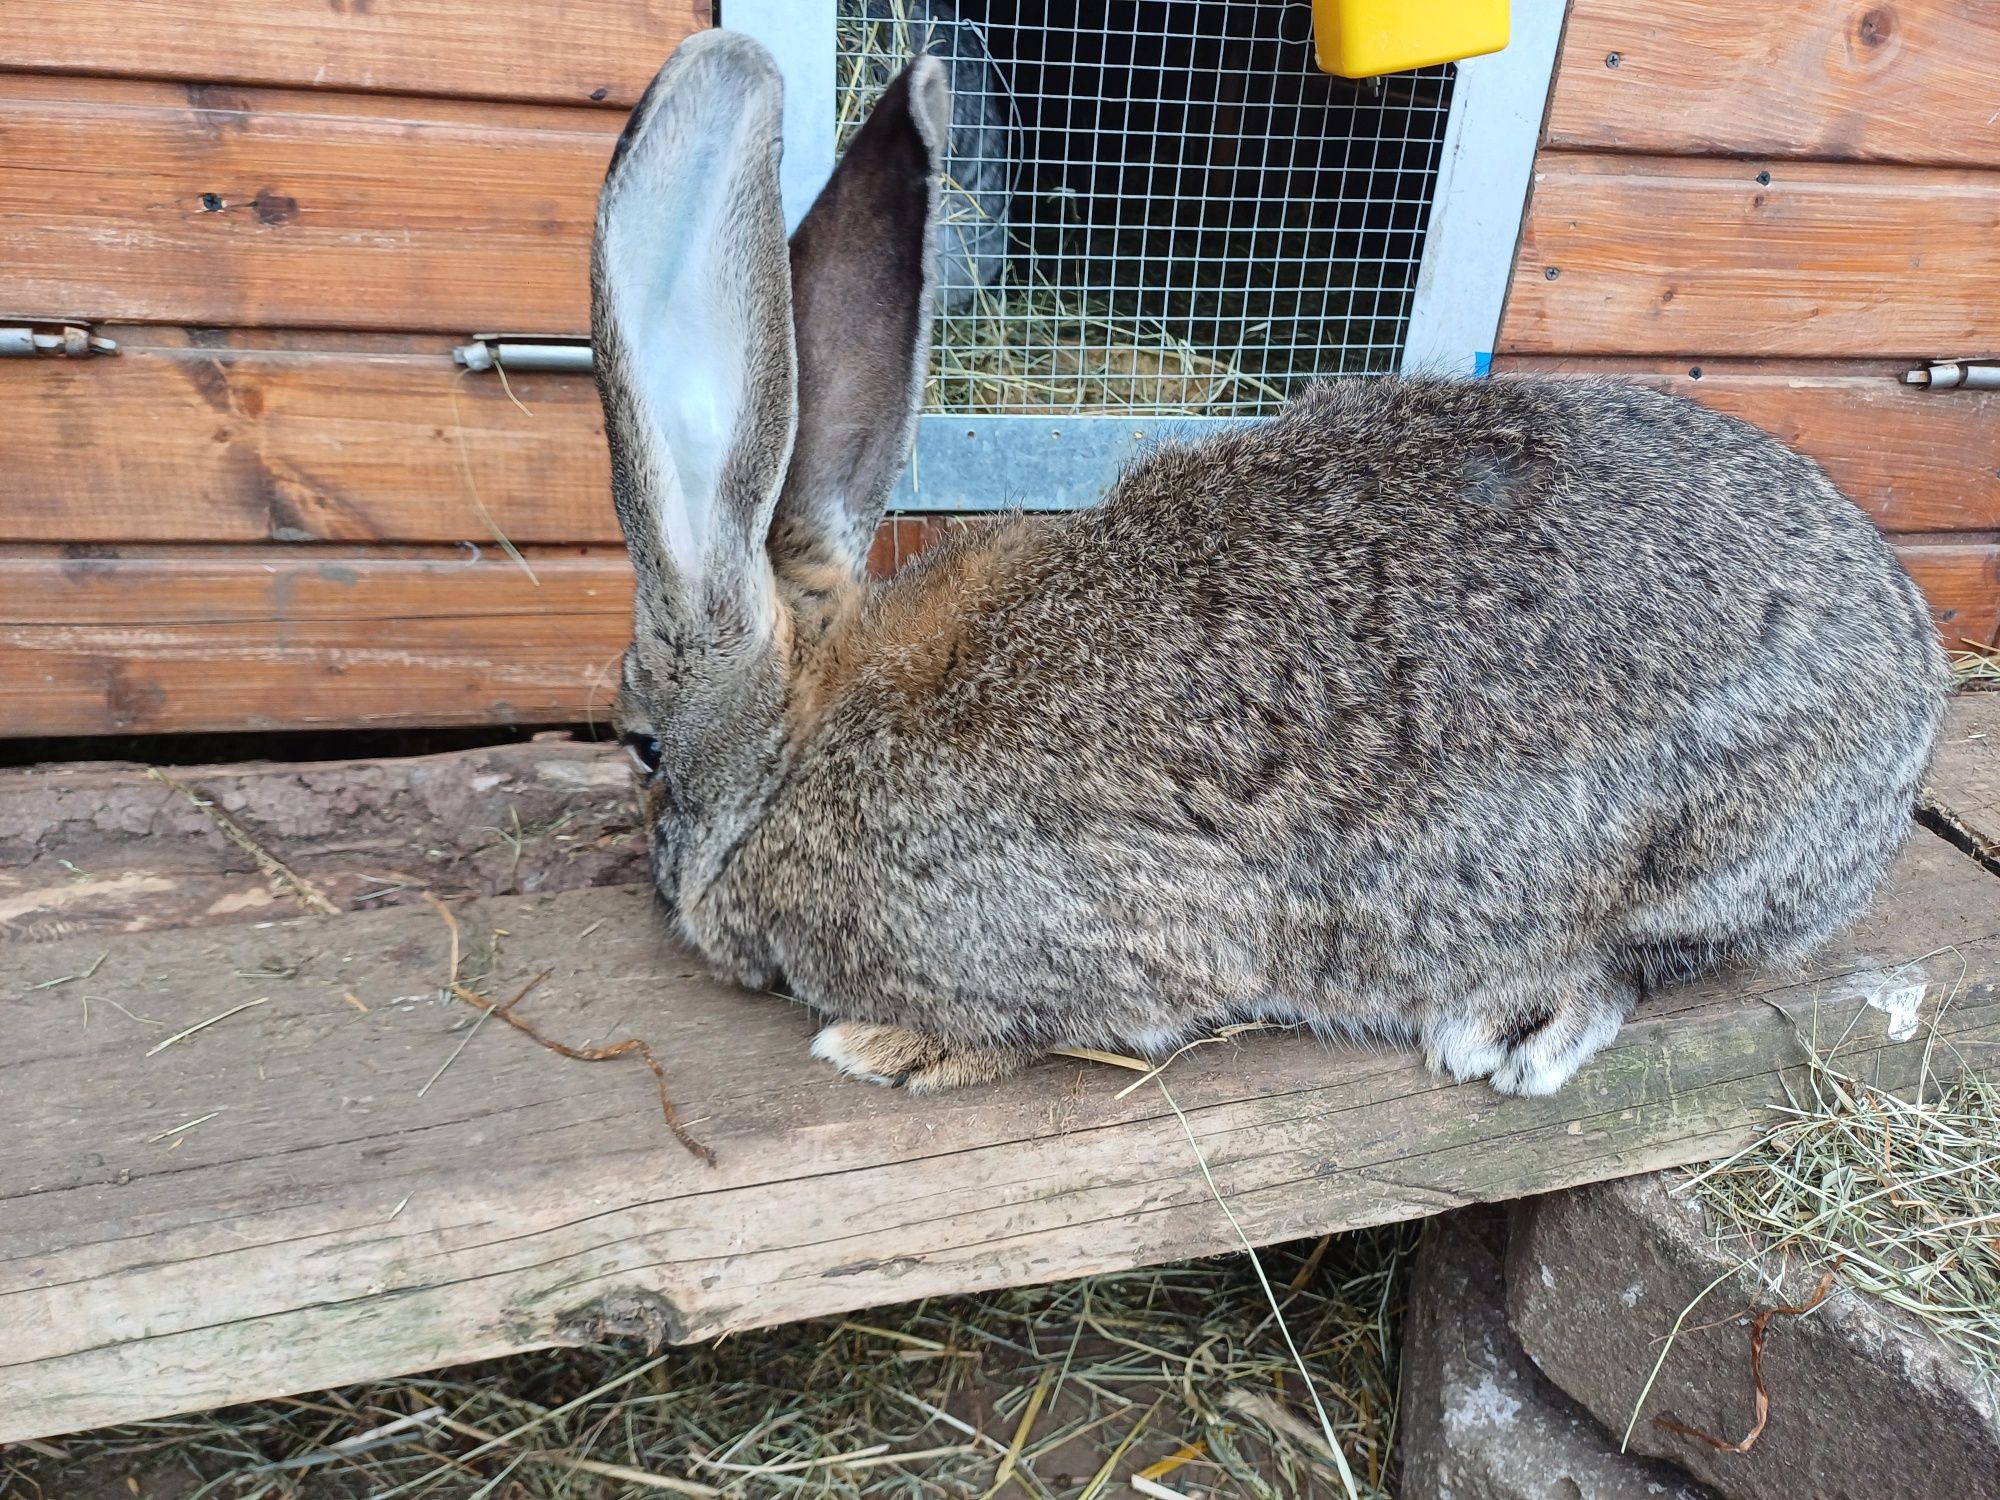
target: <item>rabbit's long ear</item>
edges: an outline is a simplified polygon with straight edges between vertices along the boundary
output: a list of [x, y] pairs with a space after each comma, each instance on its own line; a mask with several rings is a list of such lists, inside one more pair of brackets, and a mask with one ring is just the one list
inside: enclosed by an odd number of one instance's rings
[[764, 542], [797, 427], [788, 262], [778, 191], [782, 83], [767, 52], [750, 37], [714, 29], [683, 41], [636, 106], [613, 155], [599, 202], [592, 262], [593, 355], [605, 414], [616, 508], [638, 576], [638, 615], [672, 641], [770, 632], [775, 602]]
[[826, 570], [858, 580], [890, 492], [907, 460], [928, 357], [935, 273], [935, 227], [940, 173], [950, 130], [951, 104], [945, 67], [936, 57], [920, 56], [886, 89], [793, 238], [790, 255], [798, 361], [799, 431], [771, 535], [771, 553], [780, 571], [803, 576]]

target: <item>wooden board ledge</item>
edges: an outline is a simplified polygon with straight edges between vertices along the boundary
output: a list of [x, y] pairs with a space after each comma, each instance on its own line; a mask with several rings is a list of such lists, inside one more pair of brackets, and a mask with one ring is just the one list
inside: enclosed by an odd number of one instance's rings
[[[712, 1168], [689, 1156], [663, 1128], [652, 1079], [636, 1060], [571, 1063], [443, 993], [450, 933], [430, 906], [6, 944], [0, 1006], [0, 1441], [36, 1437], [615, 1334], [676, 1341], [932, 1294], [967, 1292], [1225, 1251], [1236, 1243], [1165, 1100], [1154, 1086], [1115, 1098], [1134, 1074], [1058, 1059], [1001, 1084], [924, 1100], [839, 1080], [806, 1056], [813, 1021], [798, 1007], [713, 984], [666, 942], [648, 890], [629, 884], [457, 902], [463, 978], [500, 999], [546, 969], [521, 1012], [562, 1042], [650, 1041], [689, 1129], [717, 1153]], [[1801, 1060], [1799, 1032], [1842, 1038], [1842, 1066], [1871, 1083], [1900, 1088], [1953, 1054], [1990, 1059], [2000, 1036], [2000, 903], [1993, 875], [1936, 836], [1919, 832], [1869, 916], [1808, 975], [1687, 988], [1650, 1002], [1611, 1048], [1554, 1099], [1522, 1100], [1439, 1083], [1406, 1054], [1336, 1049], [1280, 1033], [1194, 1051], [1172, 1065], [1167, 1081], [1237, 1218], [1259, 1244], [1714, 1157], [1750, 1139], [1782, 1096], [1780, 1070]], [[1870, 996], [1921, 981], [1923, 1032], [1898, 1044]]]

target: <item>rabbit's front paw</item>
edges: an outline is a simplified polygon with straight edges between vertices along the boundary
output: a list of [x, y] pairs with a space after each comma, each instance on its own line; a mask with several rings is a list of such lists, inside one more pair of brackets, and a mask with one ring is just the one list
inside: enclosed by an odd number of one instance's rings
[[891, 1025], [857, 1022], [841, 1022], [825, 1026], [817, 1033], [811, 1048], [812, 1056], [831, 1063], [848, 1076], [887, 1086], [901, 1086], [917, 1093], [928, 1093], [1007, 1076], [1020, 1070], [1029, 1060], [1025, 1054], [1007, 1050], [965, 1047], [918, 1031]]

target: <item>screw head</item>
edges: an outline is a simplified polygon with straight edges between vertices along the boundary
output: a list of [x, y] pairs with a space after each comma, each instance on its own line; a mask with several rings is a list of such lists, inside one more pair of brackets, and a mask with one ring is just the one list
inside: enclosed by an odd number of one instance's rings
[[1560, 269], [1554, 266], [1550, 266], [1545, 269], [1544, 275], [1547, 280], [1552, 281], [1557, 280], [1560, 274]]
[[200, 201], [204, 212], [220, 212], [224, 207], [224, 200], [217, 194], [212, 192], [202, 193]]
[[1760, 185], [1769, 185], [1772, 179], [1771, 174], [1768, 170], [1761, 170], [1757, 175], [1755, 180]]
[[1608, 53], [1605, 59], [1605, 66], [1610, 69], [1618, 69], [1622, 63], [1622, 55], [1616, 51]]

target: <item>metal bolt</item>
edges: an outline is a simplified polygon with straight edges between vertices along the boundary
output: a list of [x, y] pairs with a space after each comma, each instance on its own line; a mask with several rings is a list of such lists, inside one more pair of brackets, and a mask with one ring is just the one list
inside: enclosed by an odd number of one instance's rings
[[1605, 57], [1605, 66], [1610, 69], [1616, 69], [1620, 67], [1622, 62], [1622, 55], [1614, 50]]
[[1560, 274], [1560, 269], [1551, 265], [1545, 269], [1545, 278], [1550, 281], [1556, 280]]

